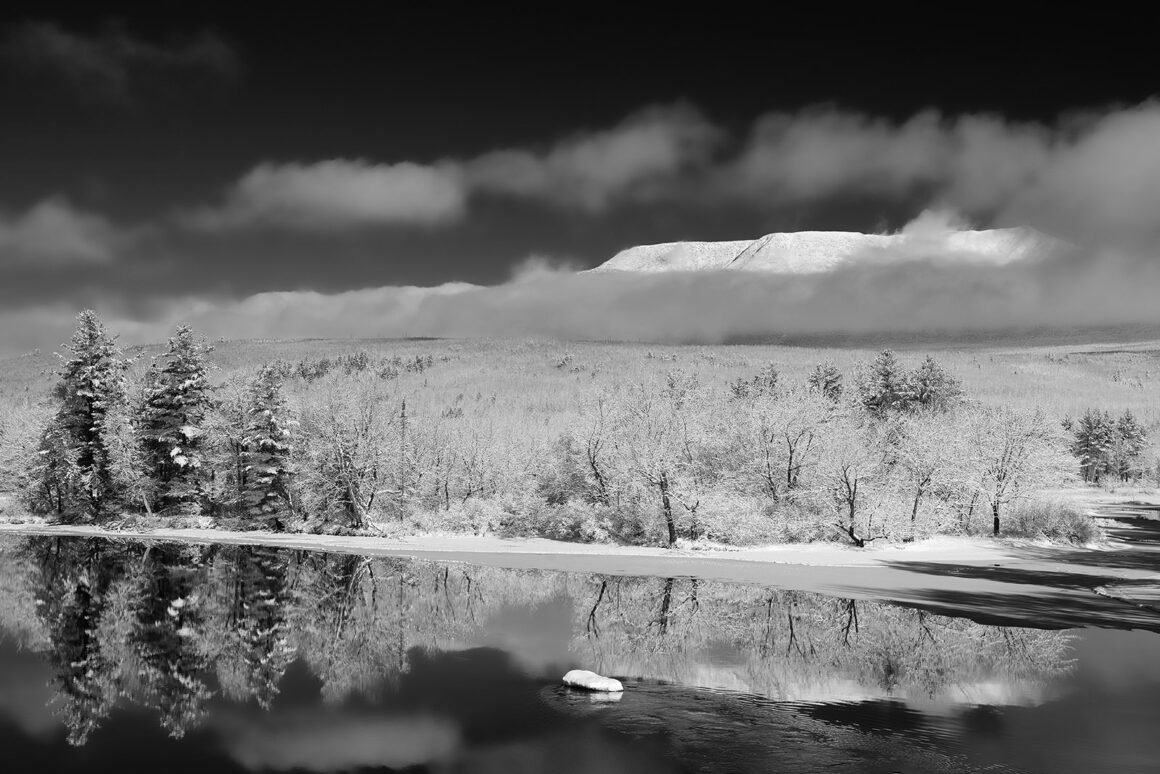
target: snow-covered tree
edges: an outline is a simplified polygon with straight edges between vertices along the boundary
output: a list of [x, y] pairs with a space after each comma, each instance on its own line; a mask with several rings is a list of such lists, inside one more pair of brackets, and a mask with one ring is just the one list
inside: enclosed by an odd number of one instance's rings
[[826, 361], [815, 366], [808, 379], [809, 388], [832, 401], [838, 401], [842, 392], [842, 374], [832, 361]]
[[1009, 408], [975, 407], [967, 417], [967, 439], [970, 469], [974, 472], [976, 490], [981, 498], [990, 507], [993, 534], [1000, 534], [1003, 509], [1010, 504], [1048, 486], [1064, 483], [1069, 467], [1065, 441], [1057, 435], [1052, 426], [1041, 412], [1018, 411]]
[[960, 382], [946, 372], [934, 358], [928, 355], [919, 366], [908, 375], [905, 388], [906, 400], [912, 407], [936, 410], [945, 410], [963, 395]]
[[777, 398], [763, 398], [751, 401], [740, 411], [733, 412], [734, 428], [738, 458], [734, 464], [739, 468], [738, 486], [742, 491], [751, 490], [755, 483], [761, 494], [777, 501], [799, 489], [817, 463], [827, 422], [835, 410], [833, 404], [819, 392], [798, 390], [788, 392]]
[[890, 466], [886, 463], [885, 453], [889, 445], [882, 439], [886, 432], [878, 425], [855, 413], [834, 418], [828, 425], [818, 465], [818, 493], [822, 498], [823, 505], [828, 499], [836, 520], [835, 526], [845, 534], [856, 547], [863, 547], [866, 542], [883, 536], [883, 526], [880, 517], [880, 506], [888, 485]]
[[881, 413], [892, 409], [899, 410], [905, 408], [908, 401], [908, 378], [892, 351], [884, 350], [875, 359], [867, 371], [860, 374], [856, 384], [858, 401], [865, 410], [875, 413]]
[[898, 495], [898, 505], [904, 512], [909, 523], [899, 531], [911, 538], [937, 531], [939, 510], [945, 509], [948, 503], [970, 487], [971, 483], [963, 471], [966, 450], [961, 425], [954, 414], [922, 411], [905, 414], [900, 419], [893, 451], [894, 485]]
[[148, 375], [143, 404], [138, 417], [138, 429], [144, 465], [157, 511], [200, 513], [205, 498], [204, 483], [205, 444], [203, 424], [211, 404], [207, 373], [206, 356], [211, 349], [198, 341], [190, 327], [179, 326], [159, 364], [155, 363]]
[[325, 530], [334, 521], [342, 528], [363, 528], [378, 503], [380, 507], [388, 496], [397, 498], [401, 490], [398, 478], [401, 439], [399, 403], [393, 392], [386, 392], [380, 380], [361, 376], [334, 381], [321, 396], [308, 396], [299, 406], [303, 445], [301, 457], [304, 461], [300, 475], [303, 509], [318, 521], [312, 527]]
[[666, 545], [673, 546], [680, 532], [693, 537], [697, 532], [696, 519], [702, 491], [711, 483], [707, 478], [721, 471], [714, 470], [712, 445], [705, 431], [704, 423], [714, 412], [706, 403], [709, 398], [693, 376], [677, 371], [667, 375], [664, 385], [658, 390], [655, 385], [639, 384], [625, 395], [614, 436], [618, 468], [630, 485], [638, 502], [657, 504], [664, 523]]
[[1143, 455], [1147, 445], [1147, 432], [1130, 410], [1126, 409], [1116, 421], [1116, 435], [1114, 447], [1113, 467], [1116, 474], [1123, 481], [1138, 479], [1143, 475], [1144, 469]]
[[748, 379], [740, 379], [730, 384], [730, 390], [735, 398], [744, 399], [752, 399], [777, 396], [779, 380], [779, 374], [774, 364], [769, 364], [756, 375]]
[[251, 516], [273, 516], [289, 507], [290, 503], [291, 422], [281, 390], [281, 376], [275, 368], [263, 366], [250, 386], [246, 428], [242, 440], [242, 478], [240, 486], [240, 506], [244, 513]]
[[1113, 458], [1117, 440], [1117, 429], [1115, 420], [1105, 411], [1088, 409], [1072, 428], [1073, 438], [1070, 448], [1071, 452], [1079, 461], [1081, 475], [1086, 482], [1098, 484], [1113, 468]]
[[59, 402], [57, 411], [44, 433], [27, 494], [30, 505], [35, 511], [56, 513], [69, 518], [103, 515], [125, 497], [133, 482], [135, 462], [125, 443], [128, 428], [125, 404], [127, 361], [121, 357], [112, 338], [94, 312], [85, 310], [78, 317], [76, 330], [64, 356], [56, 393]]

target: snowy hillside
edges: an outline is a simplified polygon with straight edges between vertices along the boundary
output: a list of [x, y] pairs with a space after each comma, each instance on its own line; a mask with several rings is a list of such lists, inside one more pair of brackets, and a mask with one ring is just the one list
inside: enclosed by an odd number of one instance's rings
[[629, 247], [593, 271], [619, 270], [636, 272], [742, 270], [782, 273], [810, 273], [827, 271], [845, 262], [878, 262], [925, 259], [1003, 264], [1055, 249], [1064, 244], [1034, 229], [1010, 228], [1006, 229], [948, 231], [933, 233], [902, 233], [886, 235], [833, 231], [810, 231], [769, 234], [753, 241], [677, 242]]

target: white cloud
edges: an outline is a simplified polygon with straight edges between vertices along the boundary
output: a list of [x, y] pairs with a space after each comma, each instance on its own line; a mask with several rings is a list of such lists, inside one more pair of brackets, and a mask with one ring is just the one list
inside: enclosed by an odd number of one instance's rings
[[133, 235], [117, 227], [104, 217], [78, 210], [64, 198], [50, 198], [39, 203], [20, 215], [0, 214], [0, 265], [22, 264], [42, 266], [56, 266], [86, 264], [103, 264], [114, 260], [120, 250], [133, 241]]
[[144, 72], [200, 72], [222, 77], [233, 77], [239, 69], [238, 55], [224, 40], [208, 31], [194, 37], [163, 45], [136, 37], [121, 24], [107, 24], [98, 34], [88, 35], [71, 32], [52, 22], [34, 21], [14, 26], [0, 46], [0, 50], [11, 59], [29, 68], [57, 74], [102, 97], [123, 100], [131, 97], [136, 78]]
[[[1032, 328], [1064, 330], [1101, 326], [1160, 326], [1160, 307], [1154, 301], [1160, 282], [1160, 265], [1155, 261], [1077, 250], [1003, 264], [922, 254], [921, 237], [940, 227], [938, 217], [904, 232], [921, 242], [895, 256], [875, 255], [872, 260], [852, 261], [824, 275], [764, 275], [747, 272], [708, 272], [688, 274], [574, 273], [536, 262], [504, 285], [485, 287], [460, 283], [431, 287], [386, 287], [331, 294], [299, 291], [259, 294], [239, 300], [172, 299], [154, 306], [161, 313], [149, 319], [96, 305], [125, 343], [162, 341], [176, 322], [189, 323], [210, 337], [260, 338], [440, 336], [445, 337], [554, 337], [564, 339], [711, 343], [751, 337], [843, 337], [866, 334], [966, 336]], [[67, 337], [73, 311], [56, 308], [16, 310], [0, 315], [12, 351], [55, 346]]]
[[361, 161], [332, 160], [309, 164], [260, 165], [244, 176], [230, 191], [223, 206], [187, 213], [186, 222], [209, 231], [254, 226], [267, 226], [307, 230], [330, 230], [350, 226], [380, 224], [410, 224], [429, 225], [459, 218], [464, 211], [466, 194], [460, 172], [454, 164], [419, 165], [407, 162], [391, 165]]
[[464, 160], [446, 160], [429, 164], [406, 162], [391, 164], [339, 159], [312, 163], [261, 164], [233, 184], [223, 204], [186, 213], [182, 219], [192, 227], [215, 231], [261, 226], [303, 230], [328, 230], [356, 225], [432, 225], [456, 220], [464, 215], [471, 195], [482, 193], [514, 197], [597, 211], [623, 199], [651, 197], [684, 172], [703, 162], [717, 132], [691, 108], [654, 108], [635, 115], [612, 129], [572, 136], [543, 151], [507, 149]]
[[650, 196], [656, 188], [705, 162], [720, 132], [690, 107], [650, 108], [630, 117], [614, 128], [575, 136], [559, 142], [544, 152], [524, 150], [503, 150], [483, 155], [466, 164], [468, 181], [478, 190], [548, 201], [595, 211], [605, 209], [616, 199], [634, 196]]
[[308, 164], [263, 164], [252, 170], [232, 187], [223, 205], [194, 212], [186, 221], [212, 230], [260, 225], [321, 230], [360, 224], [439, 224], [463, 218], [474, 195], [503, 196], [595, 213], [626, 202], [679, 200], [690, 206], [767, 208], [818, 202], [852, 194], [953, 207], [983, 224], [1029, 224], [1086, 243], [1152, 241], [1160, 235], [1160, 104], [1149, 102], [1135, 107], [1062, 118], [1052, 123], [1014, 122], [991, 114], [944, 116], [929, 110], [901, 122], [831, 107], [769, 114], [756, 121], [749, 136], [729, 150], [725, 131], [688, 106], [656, 107], [638, 113], [612, 128], [573, 135], [543, 149], [504, 149], [469, 158], [427, 163], [382, 164], [342, 159]]
[[921, 113], [903, 122], [830, 108], [767, 115], [759, 120], [740, 153], [711, 170], [704, 187], [717, 200], [761, 205], [812, 202], [849, 194], [916, 199], [928, 204], [945, 204], [989, 222], [1029, 224], [1084, 242], [1142, 244], [1160, 235], [1160, 104], [1148, 102], [1135, 107], [1062, 118], [1052, 123], [1021, 123], [990, 115], [942, 116], [934, 112]]

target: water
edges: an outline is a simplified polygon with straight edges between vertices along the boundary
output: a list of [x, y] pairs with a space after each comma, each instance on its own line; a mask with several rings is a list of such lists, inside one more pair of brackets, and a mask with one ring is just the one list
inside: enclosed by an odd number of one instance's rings
[[[1157, 771], [1160, 755], [1160, 635], [1147, 631], [998, 627], [912, 608], [755, 586], [684, 578], [636, 578], [524, 570], [240, 546], [209, 546], [43, 537], [0, 542], [0, 745], [8, 771], [338, 771], [395, 769], [467, 772], [728, 772]], [[619, 699], [565, 689], [558, 678], [575, 666], [618, 677], [627, 685]]]

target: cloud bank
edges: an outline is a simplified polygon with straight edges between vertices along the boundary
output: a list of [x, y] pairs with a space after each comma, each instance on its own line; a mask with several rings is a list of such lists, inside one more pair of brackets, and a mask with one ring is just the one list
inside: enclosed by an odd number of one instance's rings
[[470, 158], [382, 163], [337, 159], [315, 162], [258, 165], [230, 186], [223, 202], [186, 216], [186, 224], [217, 231], [255, 226], [323, 230], [360, 225], [432, 225], [459, 221], [468, 215], [473, 197], [500, 196], [594, 215], [626, 202], [681, 205], [705, 209], [741, 207], [759, 211], [853, 196], [948, 206], [980, 222], [1002, 225], [1027, 224], [1084, 244], [1151, 244], [1160, 236], [1160, 106], [1149, 102], [1137, 106], [1061, 117], [1053, 123], [1014, 122], [991, 114], [947, 116], [925, 111], [903, 122], [827, 107], [761, 116], [745, 137], [734, 137], [690, 106], [655, 107], [635, 114], [615, 127], [573, 135], [543, 149], [502, 149]]
[[75, 265], [97, 265], [109, 263], [135, 238], [133, 234], [118, 227], [102, 216], [78, 210], [64, 198], [57, 197], [44, 200], [19, 215], [0, 212], [0, 266], [31, 265], [52, 268]]
[[323, 230], [362, 225], [430, 225], [458, 220], [466, 214], [468, 199], [479, 194], [513, 197], [596, 213], [623, 201], [657, 197], [665, 184], [704, 162], [719, 132], [693, 109], [679, 106], [646, 110], [609, 129], [572, 136], [543, 149], [509, 149], [493, 151], [474, 158], [421, 163], [407, 161], [393, 164], [337, 159], [311, 163], [261, 164], [231, 185], [222, 204], [198, 209], [181, 218], [188, 225], [208, 231], [225, 231], [251, 227], [277, 227], [295, 230]]
[[1020, 123], [989, 115], [942, 116], [930, 111], [898, 123], [864, 114], [828, 108], [768, 115], [758, 120], [740, 155], [712, 171], [712, 190], [722, 198], [737, 201], [799, 203], [852, 194], [899, 198], [919, 196], [996, 224], [1028, 224], [1081, 241], [1150, 243], [1160, 234], [1155, 213], [1160, 212], [1160, 103], [1148, 102], [1135, 107], [1061, 117], [1055, 124]]
[[[912, 252], [847, 263], [823, 274], [791, 275], [729, 271], [640, 275], [626, 272], [573, 272], [534, 262], [508, 283], [487, 287], [460, 283], [431, 287], [387, 287], [330, 294], [311, 292], [260, 293], [237, 301], [173, 300], [146, 321], [113, 307], [106, 310], [111, 325], [128, 342], [161, 341], [176, 323], [190, 323], [211, 337], [243, 338], [360, 337], [551, 337], [569, 340], [623, 340], [664, 343], [716, 343], [743, 340], [835, 340], [863, 336], [959, 339], [1042, 329], [1070, 331], [1117, 326], [1143, 326], [1160, 332], [1160, 263], [1139, 256], [1066, 249], [1006, 264], [980, 263], [967, 256], [926, 256], [917, 248]], [[64, 310], [44, 310], [38, 315], [13, 321], [16, 328], [43, 337], [46, 326], [64, 340], [72, 316]]]
[[459, 218], [464, 212], [466, 195], [460, 169], [454, 164], [419, 165], [407, 162], [392, 165], [355, 161], [333, 160], [310, 164], [264, 164], [251, 171], [232, 187], [224, 204], [215, 208], [206, 208], [187, 214], [185, 221], [196, 228], [215, 231], [254, 226], [268, 226], [307, 230], [329, 230], [358, 225], [403, 223], [429, 225]]
[[[185, 214], [186, 225], [222, 234], [253, 227], [320, 231], [326, 235], [366, 224], [436, 227], [469, 217], [475, 197], [501, 195], [593, 216], [628, 202], [761, 210], [774, 205], [818, 202], [854, 194], [941, 206], [966, 218], [925, 215], [906, 228], [914, 243], [955, 225], [1033, 225], [1074, 245], [1004, 265], [980, 265], [965, 255], [879, 254], [862, 256], [832, 272], [811, 276], [728, 274], [616, 276], [576, 273], [539, 263], [499, 286], [384, 287], [329, 294], [306, 291], [263, 293], [242, 298], [160, 298], [144, 307], [111, 297], [95, 304], [128, 341], [161, 341], [176, 321], [190, 322], [214, 337], [371, 336], [553, 336], [572, 339], [717, 342], [745, 338], [946, 332], [982, 334], [1016, 328], [1064, 328], [1160, 324], [1160, 103], [1147, 104], [1069, 116], [1050, 124], [1012, 122], [997, 116], [943, 116], [927, 112], [900, 122], [832, 108], [765, 115], [744, 138], [734, 138], [690, 107], [646, 110], [609, 129], [573, 135], [545, 148], [502, 150], [467, 159], [387, 164], [363, 160], [258, 165], [233, 185], [220, 204]], [[111, 260], [123, 235], [108, 221], [53, 198], [22, 214], [0, 216], [0, 264], [100, 264]], [[2, 311], [6, 347], [54, 346], [65, 337], [75, 310], [59, 305]]]

